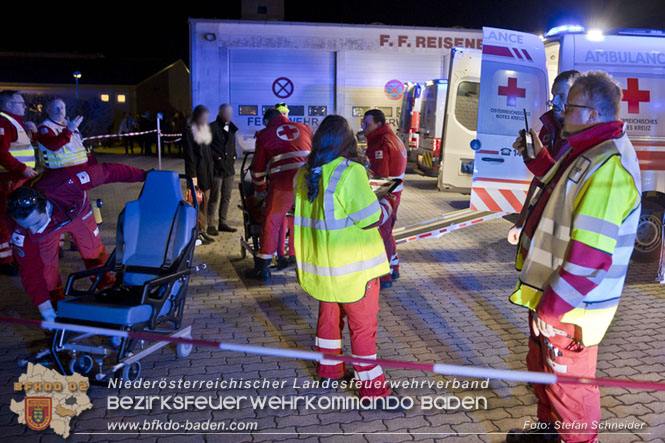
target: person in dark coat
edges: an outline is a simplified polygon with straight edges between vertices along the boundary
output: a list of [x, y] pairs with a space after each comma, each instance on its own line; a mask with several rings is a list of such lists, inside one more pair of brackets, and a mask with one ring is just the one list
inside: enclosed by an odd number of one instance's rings
[[204, 105], [198, 105], [194, 109], [183, 134], [183, 141], [185, 164], [185, 173], [193, 179], [195, 187], [203, 192], [203, 201], [199, 203], [198, 224], [201, 240], [205, 245], [215, 240], [206, 234], [205, 229], [208, 225], [208, 204], [214, 176], [214, 163], [211, 145], [213, 137], [208, 123], [209, 111]]
[[[140, 136], [141, 150], [143, 155], [152, 155], [152, 146], [156, 137], [155, 133], [148, 133]], [[150, 115], [148, 111], [141, 114], [139, 121], [139, 131], [150, 131], [156, 129], [156, 122], [150, 119]]]
[[[218, 117], [210, 126], [213, 137], [211, 146], [213, 153], [215, 166], [212, 187], [210, 195], [207, 233], [214, 236], [218, 235], [218, 231], [234, 232], [237, 230], [228, 225], [227, 217], [233, 185], [235, 172], [234, 163], [236, 159], [236, 153], [235, 136], [238, 129], [232, 122], [232, 107], [228, 104], [222, 104], [219, 109]], [[218, 218], [218, 223], [214, 222]]]

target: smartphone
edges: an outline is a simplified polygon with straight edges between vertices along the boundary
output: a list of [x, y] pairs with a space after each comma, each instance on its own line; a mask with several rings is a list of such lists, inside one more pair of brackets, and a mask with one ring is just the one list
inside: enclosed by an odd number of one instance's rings
[[532, 136], [529, 130], [528, 123], [528, 118], [526, 109], [524, 107], [525, 129], [523, 132], [523, 147], [525, 148], [523, 152], [523, 157], [528, 161], [532, 160], [536, 158]]

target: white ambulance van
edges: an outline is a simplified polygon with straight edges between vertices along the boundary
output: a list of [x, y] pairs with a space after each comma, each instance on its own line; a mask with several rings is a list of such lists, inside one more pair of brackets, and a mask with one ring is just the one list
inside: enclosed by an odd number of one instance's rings
[[420, 113], [422, 93], [422, 87], [419, 83], [407, 82], [405, 85], [404, 94], [402, 98], [401, 108], [399, 120], [399, 125], [397, 129], [397, 134], [407, 148], [409, 155], [409, 160], [415, 156], [419, 141], [419, 133]]
[[665, 205], [665, 31], [627, 29], [604, 33], [598, 30], [586, 31], [581, 27], [557, 27], [548, 32], [543, 40], [535, 35], [493, 28], [484, 28], [477, 138], [473, 145], [476, 150], [471, 202], [471, 209], [512, 212], [518, 212], [522, 207], [531, 178], [517, 151], [512, 149], [512, 144], [520, 129], [524, 128], [524, 109], [526, 109], [530, 127], [540, 128], [539, 116], [547, 110], [546, 103], [553, 78], [560, 72], [573, 69], [583, 72], [594, 70], [606, 71], [619, 83], [623, 91], [620, 117], [625, 122], [627, 132], [637, 152], [642, 172], [643, 205], [634, 258], [641, 260], [657, 259], [660, 252], [662, 218]]
[[448, 81], [444, 79], [426, 81], [424, 88], [420, 114], [419, 137], [419, 144], [417, 154], [417, 171], [425, 175], [434, 177], [438, 176], [439, 161], [441, 149], [441, 135], [443, 132], [443, 119], [441, 118], [444, 114], [448, 87]]
[[468, 193], [471, 189], [474, 163], [474, 152], [470, 147], [470, 142], [476, 138], [480, 81], [481, 51], [476, 49], [462, 48], [454, 48], [452, 52], [448, 82], [448, 93], [443, 120], [443, 130], [437, 187], [440, 191], [449, 190]]

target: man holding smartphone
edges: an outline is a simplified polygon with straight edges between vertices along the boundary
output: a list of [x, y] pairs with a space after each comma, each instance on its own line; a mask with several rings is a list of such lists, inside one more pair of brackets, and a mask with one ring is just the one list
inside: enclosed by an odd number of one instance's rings
[[[561, 72], [555, 79], [551, 90], [552, 98], [548, 103], [552, 108], [539, 118], [543, 125], [538, 135], [538, 137], [543, 146], [556, 161], [563, 155], [566, 140], [561, 135], [561, 131], [563, 127], [564, 117], [564, 108], [570, 88], [580, 74], [580, 72], [575, 70]], [[509, 243], [516, 245], [526, 217], [528, 206], [529, 205], [525, 204], [515, 225], [509, 230], [508, 237]], [[537, 186], [538, 181], [535, 177], [530, 186], [525, 202], [529, 202]], [[513, 145], [513, 148], [520, 150], [523, 143], [523, 136], [521, 133]]]

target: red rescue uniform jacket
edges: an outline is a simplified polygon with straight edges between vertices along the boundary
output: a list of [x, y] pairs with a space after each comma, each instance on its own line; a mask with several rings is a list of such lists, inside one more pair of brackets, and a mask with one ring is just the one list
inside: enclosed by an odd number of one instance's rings
[[[395, 134], [389, 124], [385, 124], [367, 135], [367, 146], [366, 154], [370, 163], [370, 168], [376, 177], [404, 179], [407, 162], [407, 152], [403, 143]], [[401, 192], [404, 184], [400, 184], [399, 187], [394, 190], [394, 194]]]
[[[12, 156], [9, 151], [11, 143], [17, 140], [18, 135], [15, 127], [9, 120], [4, 117], [0, 116], [0, 165], [12, 173], [20, 175], [25, 171], [26, 165]], [[8, 112], [5, 112], [22, 125], [26, 131], [31, 137], [33, 142], [37, 141], [39, 137], [38, 134], [32, 133], [25, 128], [23, 117], [18, 116]]]
[[108, 183], [123, 182], [140, 182], [145, 180], [146, 172], [140, 169], [119, 164], [103, 163], [90, 166], [84, 171], [77, 174], [72, 174], [65, 170], [54, 172], [46, 176], [40, 176], [28, 182], [27, 186], [32, 186], [43, 191], [47, 199], [53, 206], [50, 223], [41, 234], [34, 234], [16, 224], [14, 220], [7, 216], [7, 221], [13, 232], [12, 236], [14, 252], [14, 256], [19, 265], [20, 276], [25, 290], [36, 307], [50, 298], [43, 270], [44, 265], [39, 252], [39, 242], [41, 238], [52, 235], [70, 222], [84, 216], [90, 209], [90, 203], [86, 190]]
[[271, 119], [267, 126], [257, 134], [255, 151], [251, 169], [254, 185], [256, 192], [264, 192], [267, 186], [266, 178], [270, 177], [271, 187], [291, 192], [293, 187], [293, 179], [298, 169], [304, 165], [311, 150], [312, 133], [309, 127], [303, 124], [289, 121], [286, 117], [280, 115]]

